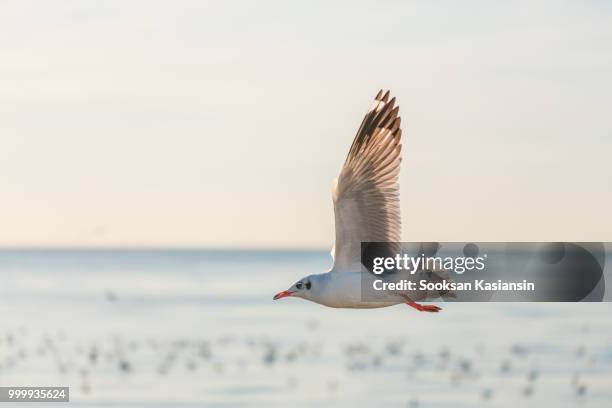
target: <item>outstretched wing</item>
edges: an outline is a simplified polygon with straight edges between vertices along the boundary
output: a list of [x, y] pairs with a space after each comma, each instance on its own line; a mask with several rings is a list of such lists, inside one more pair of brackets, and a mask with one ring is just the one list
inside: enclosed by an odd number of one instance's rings
[[332, 271], [360, 271], [361, 242], [380, 242], [401, 241], [401, 223], [399, 201], [399, 185], [398, 181], [401, 159], [401, 138], [400, 119], [398, 115], [399, 107], [394, 107], [395, 98], [389, 99], [389, 91], [383, 93], [382, 89], [376, 96], [374, 104], [365, 116], [352, 144], [341, 172], [334, 185], [332, 194], [334, 203], [336, 240], [332, 254], [334, 261]]

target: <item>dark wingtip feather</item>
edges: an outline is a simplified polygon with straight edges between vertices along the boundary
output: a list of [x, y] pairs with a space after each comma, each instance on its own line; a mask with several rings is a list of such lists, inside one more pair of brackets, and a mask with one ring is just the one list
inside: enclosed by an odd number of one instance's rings
[[368, 111], [362, 122], [352, 143], [345, 162], [349, 162], [363, 146], [367, 144], [377, 129], [389, 129], [393, 137], [399, 140], [401, 133], [399, 127], [401, 123], [398, 119], [399, 106], [394, 106], [396, 102], [395, 96], [389, 100], [390, 94], [389, 90], [385, 91], [381, 88], [374, 99], [378, 102], [373, 108]]
[[391, 126], [390, 127], [391, 131], [395, 131], [400, 127], [401, 121], [401, 117], [396, 117], [393, 122]]
[[399, 127], [394, 133], [393, 135], [398, 141], [401, 140], [402, 131]]

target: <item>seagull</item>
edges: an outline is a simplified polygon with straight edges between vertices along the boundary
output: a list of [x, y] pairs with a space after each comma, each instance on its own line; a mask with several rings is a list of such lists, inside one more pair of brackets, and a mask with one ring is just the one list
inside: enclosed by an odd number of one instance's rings
[[332, 191], [335, 219], [335, 244], [331, 252], [334, 264], [328, 273], [309, 275], [299, 280], [288, 289], [275, 295], [274, 300], [289, 297], [296, 297], [334, 308], [381, 308], [404, 303], [422, 312], [438, 312], [441, 308], [434, 305], [425, 305], [414, 302], [425, 296], [414, 299], [413, 293], [401, 292], [378, 291], [370, 296], [363, 296], [362, 289], [372, 287], [371, 282], [381, 277], [368, 272], [362, 272], [361, 259], [361, 242], [398, 242], [401, 238], [401, 223], [399, 199], [399, 178], [401, 158], [401, 135], [399, 110], [394, 97], [390, 99], [390, 92], [381, 90], [376, 96], [373, 105], [366, 114], [356, 134], [338, 178], [334, 181]]

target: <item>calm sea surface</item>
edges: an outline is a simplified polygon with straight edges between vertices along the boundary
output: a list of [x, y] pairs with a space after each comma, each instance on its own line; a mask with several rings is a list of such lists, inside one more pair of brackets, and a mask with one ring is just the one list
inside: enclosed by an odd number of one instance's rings
[[221, 407], [244, 406], [448, 407], [499, 406], [612, 407], [612, 304], [514, 304], [492, 303], [444, 304], [440, 314], [422, 314], [402, 305], [376, 310], [333, 310], [297, 299], [271, 300], [272, 296], [306, 274], [328, 271], [331, 261], [327, 251], [67, 250], [0, 250], [0, 385], [71, 386], [71, 406], [92, 407]]

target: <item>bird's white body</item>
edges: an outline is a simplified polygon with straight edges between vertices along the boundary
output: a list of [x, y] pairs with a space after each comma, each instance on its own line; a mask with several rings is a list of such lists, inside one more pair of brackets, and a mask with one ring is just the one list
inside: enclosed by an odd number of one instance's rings
[[323, 274], [310, 276], [314, 288], [322, 288], [319, 290], [314, 290], [302, 297], [305, 299], [330, 307], [337, 308], [378, 308], [391, 306], [406, 302], [406, 298], [386, 292], [381, 292], [381, 297], [375, 300], [371, 297], [366, 298], [370, 300], [364, 300], [362, 293], [363, 284], [371, 286], [370, 276], [360, 272], [329, 272]]

